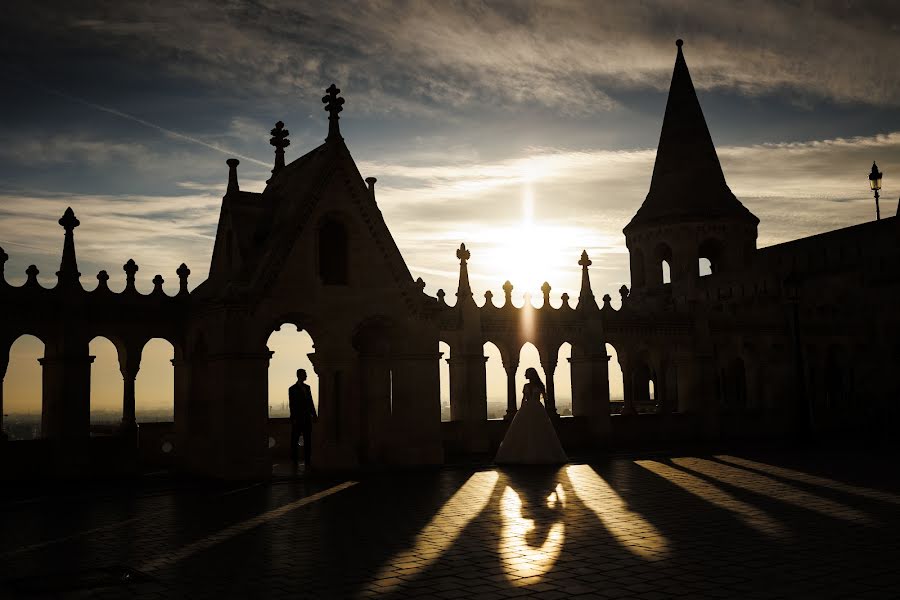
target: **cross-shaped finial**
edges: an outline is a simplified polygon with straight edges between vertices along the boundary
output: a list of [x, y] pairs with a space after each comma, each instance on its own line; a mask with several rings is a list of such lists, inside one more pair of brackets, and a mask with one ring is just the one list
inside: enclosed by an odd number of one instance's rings
[[64, 228], [66, 232], [69, 232], [80, 225], [79, 220], [75, 217], [74, 212], [69, 206], [65, 211], [63, 216], [59, 219], [58, 223]]
[[465, 244], [461, 243], [460, 247], [456, 253], [457, 258], [461, 260], [461, 264], [465, 264], [470, 258], [471, 254], [466, 248]]
[[339, 113], [343, 110], [342, 106], [346, 100], [338, 96], [341, 90], [333, 83], [325, 90], [327, 95], [322, 98], [322, 102], [327, 105], [323, 108], [329, 113], [329, 132], [326, 140], [331, 139], [334, 137], [341, 138], [338, 124], [339, 118]]
[[586, 251], [587, 250], [583, 251], [580, 259], [578, 263], [584, 269], [592, 265], [592, 261], [590, 260]]
[[288, 138], [289, 130], [285, 129], [283, 121], [278, 121], [270, 132], [272, 136], [269, 143], [275, 148], [275, 164], [272, 170], [273, 176], [285, 167], [284, 153], [284, 149], [290, 145], [290, 141]]
[[276, 148], [276, 151], [280, 150], [283, 151], [286, 147], [290, 145], [290, 140], [288, 139], [289, 131], [290, 130], [284, 129], [284, 124], [282, 121], [278, 121], [275, 126], [271, 131], [272, 138], [270, 140], [270, 144]]

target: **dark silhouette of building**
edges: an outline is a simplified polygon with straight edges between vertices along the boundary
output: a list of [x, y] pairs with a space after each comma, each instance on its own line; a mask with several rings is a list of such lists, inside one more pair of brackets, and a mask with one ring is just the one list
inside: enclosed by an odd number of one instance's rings
[[[267, 402], [268, 336], [284, 322], [310, 332], [316, 349], [310, 356], [319, 379], [319, 419], [313, 435], [315, 468], [350, 468], [365, 464], [439, 464], [448, 450], [489, 451], [502, 437], [503, 422], [487, 421], [484, 343], [493, 342], [500, 351], [508, 383], [508, 418], [516, 412], [519, 349], [528, 341], [536, 345], [547, 382], [547, 410], [555, 416], [554, 376], [561, 344], [571, 343], [572, 418], [555, 420], [566, 449], [607, 447], [630, 443], [777, 435], [896, 425], [900, 352], [900, 218], [891, 217], [761, 249], [756, 248], [758, 219], [729, 191], [679, 44], [650, 190], [624, 231], [631, 264], [631, 287], [620, 288], [621, 307], [614, 310], [609, 294], [596, 301], [589, 277], [590, 258], [581, 253], [582, 283], [578, 299], [563, 295], [560, 309], [550, 307], [550, 285], [544, 283], [542, 308], [514, 307], [510, 282], [503, 285], [505, 300], [498, 308], [490, 291], [481, 307], [474, 300], [466, 269], [471, 253], [463, 243], [457, 253], [461, 269], [454, 307], [424, 293], [424, 281], [413, 279], [377, 207], [374, 177], [363, 179], [340, 133], [339, 119], [343, 101], [333, 84], [323, 99], [330, 117], [326, 142], [289, 164], [283, 162], [288, 133], [280, 121], [271, 132], [277, 161], [263, 193], [240, 191], [236, 159], [231, 159], [208, 279], [189, 292], [187, 266], [178, 268], [179, 293], [166, 296], [159, 274], [149, 295], [135, 291], [136, 263], [126, 262], [127, 287], [121, 294], [111, 293], [101, 270], [95, 290], [84, 290], [77, 266], [73, 231], [80, 224], [70, 208], [59, 221], [65, 232], [57, 287], [43, 289], [32, 265], [21, 288], [0, 281], [0, 347], [5, 372], [9, 346], [23, 333], [43, 340], [43, 432], [56, 469], [78, 473], [96, 454], [89, 441], [90, 339], [101, 334], [115, 343], [124, 380], [122, 444], [135, 446], [134, 384], [144, 343], [157, 336], [175, 347], [175, 415], [171, 443], [178, 466], [186, 471], [226, 478], [263, 478], [270, 473]], [[615, 347], [625, 379], [622, 415], [610, 415], [607, 343]], [[449, 344], [451, 423], [440, 423], [438, 342]], [[708, 259], [712, 274], [700, 277], [699, 260]], [[649, 406], [656, 414], [637, 414]]]

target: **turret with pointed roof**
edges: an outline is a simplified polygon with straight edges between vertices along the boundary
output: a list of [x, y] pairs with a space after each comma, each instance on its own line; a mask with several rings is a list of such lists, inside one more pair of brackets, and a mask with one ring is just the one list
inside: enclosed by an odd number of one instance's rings
[[709, 258], [715, 269], [729, 268], [744, 262], [748, 248], [755, 248], [756, 229], [759, 219], [743, 206], [728, 187], [682, 51], [683, 41], [678, 39], [676, 58], [649, 191], [642, 205], [624, 229], [627, 244], [632, 253], [632, 283], [638, 289], [662, 285], [661, 263], [666, 260], [672, 270], [672, 282], [698, 277], [697, 262], [700, 257]]

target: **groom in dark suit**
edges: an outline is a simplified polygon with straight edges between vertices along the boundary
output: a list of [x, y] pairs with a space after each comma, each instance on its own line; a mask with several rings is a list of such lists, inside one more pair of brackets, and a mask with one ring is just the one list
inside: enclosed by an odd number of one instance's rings
[[306, 384], [307, 374], [304, 369], [298, 369], [297, 374], [297, 382], [289, 388], [289, 402], [291, 425], [291, 455], [295, 466], [298, 461], [298, 445], [301, 434], [304, 440], [304, 465], [308, 468], [310, 464], [312, 443], [311, 438], [312, 423], [318, 420], [312, 398], [310, 387]]

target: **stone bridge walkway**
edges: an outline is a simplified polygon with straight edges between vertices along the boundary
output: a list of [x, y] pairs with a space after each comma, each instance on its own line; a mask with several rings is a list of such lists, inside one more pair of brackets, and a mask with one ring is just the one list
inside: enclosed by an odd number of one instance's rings
[[0, 598], [328, 598], [573, 598], [898, 598], [900, 584], [900, 474], [890, 458], [829, 453], [767, 451], [687, 456], [620, 457], [555, 469], [448, 468], [437, 471], [369, 475], [356, 479], [282, 479], [251, 486], [204, 486], [148, 476], [132, 484], [98, 484], [83, 488], [44, 486], [0, 492]]

